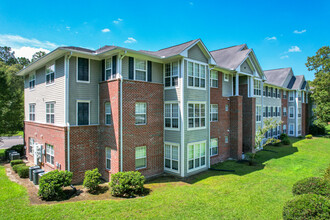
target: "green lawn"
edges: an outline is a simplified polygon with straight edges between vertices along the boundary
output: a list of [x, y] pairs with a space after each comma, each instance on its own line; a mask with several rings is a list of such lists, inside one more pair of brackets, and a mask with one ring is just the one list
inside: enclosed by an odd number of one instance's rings
[[49, 205], [30, 205], [25, 188], [9, 180], [5, 174], [4, 166], [0, 166], [0, 219], [62, 219], [66, 218], [75, 219], [98, 218], [173, 218], [203, 218], [212, 219], [216, 218], [231, 219], [281, 219], [282, 208], [284, 203], [292, 197], [291, 188], [296, 181], [309, 176], [322, 176], [324, 170], [330, 164], [330, 144], [329, 139], [323, 138], [306, 140], [291, 139], [296, 142], [291, 146], [271, 147], [265, 148], [272, 151], [263, 151], [258, 153], [258, 159], [262, 164], [258, 166], [249, 166], [231, 161], [219, 164], [214, 168], [236, 170], [235, 174], [221, 171], [209, 171], [199, 175], [185, 184], [178, 182], [162, 180], [157, 180], [147, 185], [152, 191], [150, 195], [142, 198], [118, 200], [94, 201], [87, 201]]
[[24, 132], [23, 131], [19, 131], [14, 134], [0, 134], [0, 136], [8, 137], [9, 136], [23, 136]]

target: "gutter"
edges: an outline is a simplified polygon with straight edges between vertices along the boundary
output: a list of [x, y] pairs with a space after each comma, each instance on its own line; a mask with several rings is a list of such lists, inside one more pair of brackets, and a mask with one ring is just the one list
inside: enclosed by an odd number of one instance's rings
[[66, 77], [65, 82], [65, 107], [66, 105], [65, 112], [65, 120], [67, 128], [67, 166], [67, 170], [70, 171], [70, 126], [68, 114], [69, 112], [69, 71], [70, 61], [69, 61], [72, 55], [72, 52], [70, 52], [70, 55], [65, 57], [66, 58], [65, 63], [65, 73]]
[[120, 58], [119, 66], [120, 76], [120, 170], [122, 173], [123, 169], [123, 113], [122, 106], [123, 94], [122, 96], [123, 88], [122, 90], [123, 84], [122, 67], [122, 60], [126, 55], [127, 51], [125, 49], [124, 56], [123, 54]]

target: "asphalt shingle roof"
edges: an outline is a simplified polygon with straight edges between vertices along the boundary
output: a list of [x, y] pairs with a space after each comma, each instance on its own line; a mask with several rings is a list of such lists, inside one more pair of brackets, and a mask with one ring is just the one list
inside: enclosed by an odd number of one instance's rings
[[264, 70], [264, 73], [267, 79], [266, 82], [267, 83], [278, 86], [282, 87], [291, 70], [290, 66], [289, 68], [284, 68], [269, 70]]
[[300, 75], [296, 76], [296, 79], [292, 87], [292, 89], [300, 89], [301, 85], [303, 81], [304, 76], [303, 75]]

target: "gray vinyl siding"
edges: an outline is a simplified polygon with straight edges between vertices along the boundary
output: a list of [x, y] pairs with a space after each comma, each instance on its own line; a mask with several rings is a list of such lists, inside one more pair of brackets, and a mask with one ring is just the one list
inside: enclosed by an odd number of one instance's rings
[[224, 81], [224, 74], [222, 74], [222, 93], [224, 97], [228, 97], [234, 95], [232, 94], [233, 92], [233, 77], [230, 73], [229, 76], [229, 81]]
[[179, 130], [180, 131], [172, 130], [166, 130], [165, 128], [164, 138], [164, 142], [178, 143], [176, 144], [181, 145], [181, 131]]
[[188, 58], [202, 62], [207, 63], [208, 63], [208, 59], [204, 54], [197, 44], [196, 45], [189, 49], [188, 52]]
[[69, 79], [69, 87], [70, 85], [69, 94], [69, 119], [70, 125], [77, 125], [77, 111], [76, 107], [77, 103], [77, 100], [83, 100], [90, 101], [90, 124], [98, 124], [98, 118], [99, 96], [99, 92], [98, 88], [100, 76], [102, 71], [101, 66], [101, 61], [90, 60], [90, 83], [81, 83], [76, 81], [76, 73], [77, 57], [71, 57], [70, 59], [69, 74], [70, 72]]
[[[167, 101], [176, 101], [181, 99], [181, 92], [179, 87], [177, 88], [165, 89], [164, 96], [164, 100]], [[179, 85], [181, 81], [181, 80], [179, 77]]]
[[293, 75], [293, 73], [291, 70], [284, 82], [282, 86], [285, 88], [287, 88], [288, 85]]
[[64, 126], [65, 124], [64, 112], [65, 92], [65, 85], [64, 56], [54, 61], [48, 63], [47, 66], [55, 63], [55, 79], [54, 84], [50, 85], [46, 85], [45, 66], [35, 71], [36, 75], [36, 84], [34, 89], [32, 90], [29, 89], [29, 75], [26, 76], [24, 82], [25, 119], [25, 120], [29, 120], [29, 103], [36, 103], [35, 110], [35, 122], [42, 123], [46, 123], [46, 102], [55, 102], [54, 108], [55, 118], [54, 123], [55, 125]]
[[240, 71], [245, 73], [252, 74], [253, 74], [253, 72], [247, 62], [246, 60], [245, 62], [241, 64], [240, 69]]
[[129, 63], [129, 59], [126, 55], [122, 60], [122, 75], [124, 79], [129, 79], [129, 75], [128, 71], [129, 71], [128, 67]]

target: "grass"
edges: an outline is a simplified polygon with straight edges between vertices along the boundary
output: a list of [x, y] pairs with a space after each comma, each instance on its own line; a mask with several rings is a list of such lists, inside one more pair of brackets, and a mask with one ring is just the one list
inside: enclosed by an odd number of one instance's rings
[[217, 165], [213, 168], [236, 170], [234, 173], [219, 171], [208, 171], [196, 176], [188, 182], [184, 183], [169, 179], [157, 179], [145, 186], [152, 190], [151, 194], [145, 197], [133, 199], [94, 201], [84, 201], [72, 203], [62, 203], [50, 205], [29, 205], [28, 195], [24, 187], [10, 181], [5, 174], [4, 166], [0, 166], [0, 208], [0, 215], [2, 219], [62, 219], [66, 218], [75, 219], [98, 218], [153, 218], [162, 219], [175, 218], [180, 219], [184, 218], [231, 219], [281, 219], [283, 206], [286, 201], [293, 197], [291, 192], [292, 186], [295, 182], [303, 178], [313, 176], [322, 176], [324, 171], [329, 164], [330, 146], [329, 139], [323, 138], [303, 139], [290, 139], [294, 142], [292, 146], [269, 147], [265, 148], [271, 151], [260, 151], [257, 160], [261, 163], [256, 166], [249, 166], [232, 161], [228, 161]]
[[23, 136], [24, 134], [24, 132], [23, 131], [19, 131], [13, 134], [0, 134], [1, 137], [5, 137], [18, 136]]

